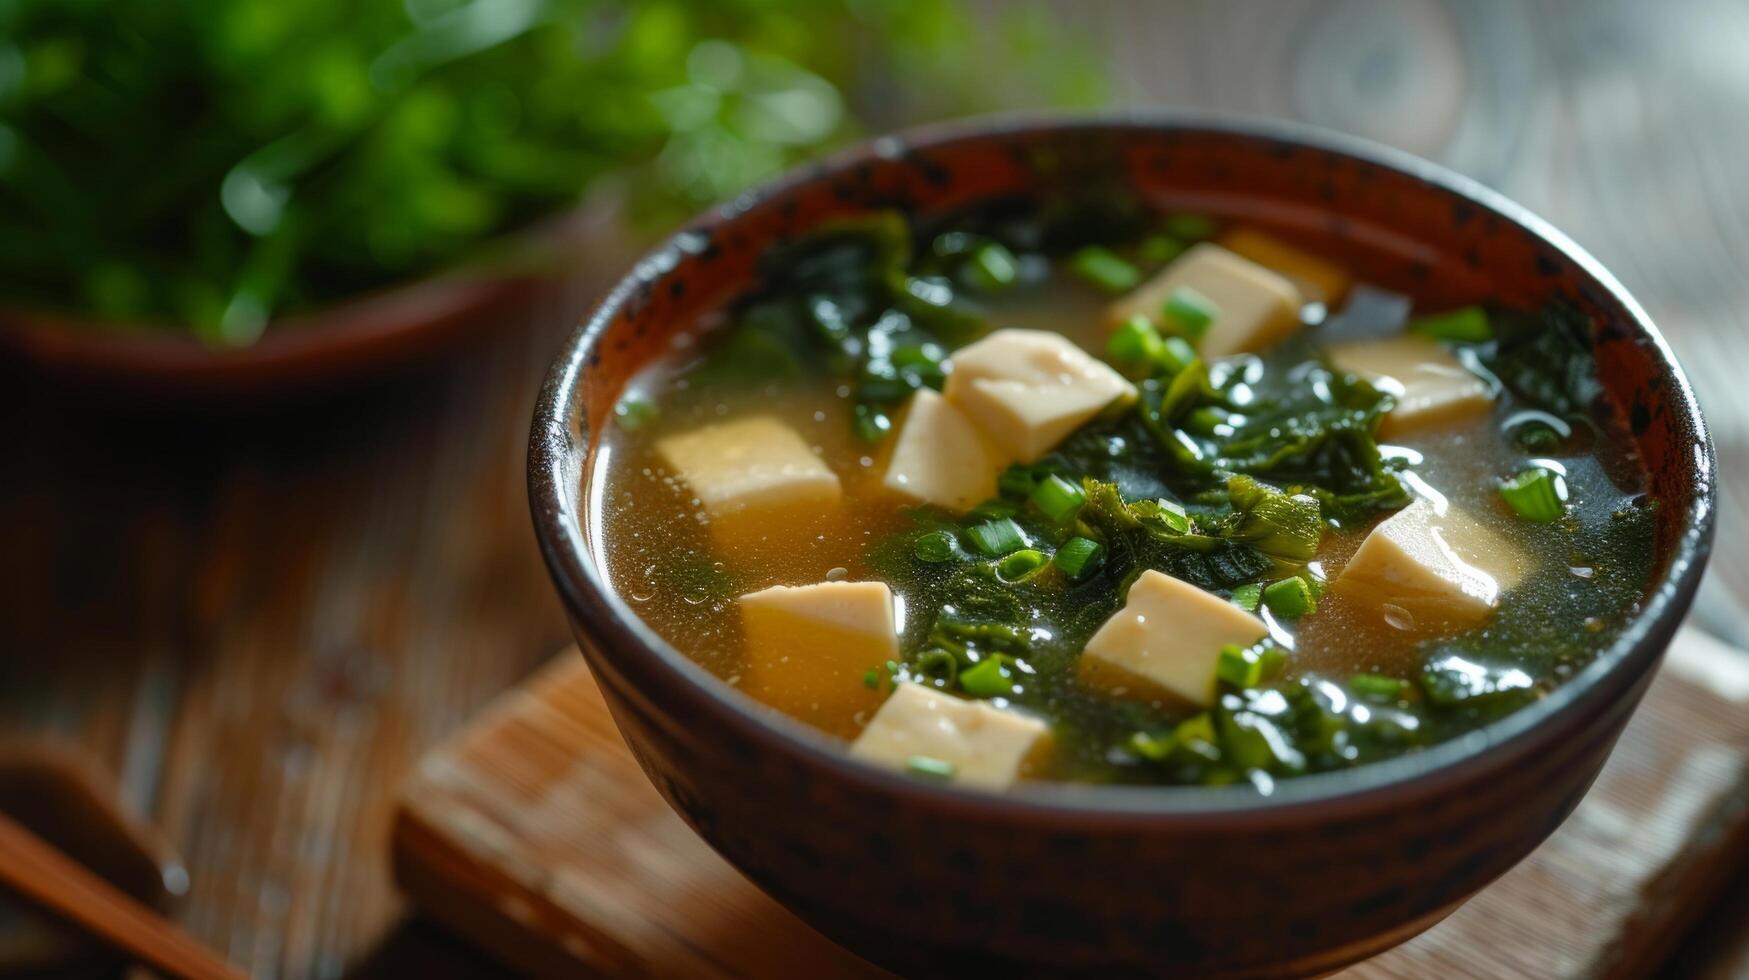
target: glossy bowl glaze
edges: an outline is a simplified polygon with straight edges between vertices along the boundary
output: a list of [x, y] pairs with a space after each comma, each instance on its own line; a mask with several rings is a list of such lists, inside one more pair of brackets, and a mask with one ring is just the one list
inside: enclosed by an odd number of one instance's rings
[[[1713, 530], [1713, 450], [1688, 383], [1645, 313], [1591, 257], [1539, 219], [1475, 183], [1400, 153], [1283, 124], [1172, 116], [1113, 120], [987, 122], [886, 138], [746, 195], [702, 218], [647, 256], [587, 318], [557, 361], [536, 407], [529, 458], [531, 503], [538, 537], [581, 644], [627, 742], [661, 793], [721, 853], [797, 914], [852, 950], [893, 969], [916, 975], [1276, 976], [1325, 972], [1382, 950], [1433, 924], [1532, 850], [1568, 815], [1588, 788], [1646, 687], [1697, 586]], [[1423, 295], [1456, 303], [1487, 297], [1530, 306], [1561, 296], [1593, 318], [1599, 375], [1625, 415], [1660, 502], [1655, 576], [1641, 612], [1612, 648], [1543, 701], [1456, 740], [1376, 765], [1285, 781], [1267, 798], [1248, 788], [1132, 788], [1034, 784], [1000, 796], [930, 784], [853, 762], [831, 741], [768, 711], [713, 678], [660, 638], [606, 587], [587, 520], [590, 455], [623, 382], [666, 348], [673, 333], [749, 286], [758, 254], [829, 219], [884, 207], [930, 215], [988, 198], [1095, 181], [1133, 186], [1151, 197], [1329, 231], [1334, 249], [1369, 252], [1368, 279], [1414, 283]]]

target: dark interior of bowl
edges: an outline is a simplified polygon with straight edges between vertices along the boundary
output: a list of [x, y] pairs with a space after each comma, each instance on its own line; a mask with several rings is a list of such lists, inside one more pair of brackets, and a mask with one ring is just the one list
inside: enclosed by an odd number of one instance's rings
[[[1712, 450], [1689, 385], [1645, 314], [1592, 258], [1534, 216], [1486, 189], [1410, 157], [1273, 124], [1146, 120], [985, 126], [884, 139], [847, 157], [799, 171], [777, 185], [737, 200], [696, 223], [642, 262], [586, 323], [543, 397], [531, 458], [538, 521], [578, 522], [588, 450], [626, 380], [666, 349], [673, 333], [747, 288], [761, 253], [833, 219], [891, 207], [913, 215], [936, 215], [989, 199], [1101, 183], [1129, 186], [1165, 204], [1251, 217], [1267, 225], [1323, 231], [1338, 259], [1364, 256], [1370, 279], [1407, 285], [1436, 305], [1491, 301], [1532, 309], [1562, 299], [1592, 320], [1599, 376], [1626, 419], [1659, 504], [1655, 576], [1639, 621], [1614, 648], [1550, 699], [1518, 714], [1544, 716], [1637, 651], [1648, 667], [1660, 653], [1645, 626], [1680, 613], [1695, 586], [1711, 533]], [[574, 554], [552, 556], [563, 587], [576, 599], [585, 578], [601, 588], [586, 552], [587, 528], [573, 522], [555, 531], [578, 546]], [[541, 516], [543, 487], [565, 505]], [[1535, 719], [1513, 718], [1515, 732]]]

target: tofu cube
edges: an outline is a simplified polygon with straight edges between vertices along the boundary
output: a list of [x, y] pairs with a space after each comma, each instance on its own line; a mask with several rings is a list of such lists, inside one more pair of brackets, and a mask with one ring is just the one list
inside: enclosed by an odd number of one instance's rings
[[1040, 330], [1008, 329], [998, 330], [955, 353], [944, 394], [1013, 459], [1029, 463], [1037, 460], [1115, 401], [1136, 398], [1136, 389], [1127, 379], [1059, 334]]
[[1394, 628], [1410, 632], [1481, 622], [1495, 609], [1501, 594], [1523, 580], [1527, 567], [1526, 557], [1509, 540], [1448, 503], [1431, 501], [1423, 496], [1375, 526], [1332, 584], [1334, 592], [1378, 611]]
[[996, 495], [998, 477], [1007, 464], [1006, 456], [954, 405], [932, 390], [922, 389], [912, 397], [892, 449], [882, 481], [887, 488], [914, 499], [956, 510], [967, 510]]
[[1216, 692], [1216, 668], [1222, 648], [1229, 645], [1247, 647], [1265, 637], [1269, 631], [1263, 621], [1224, 599], [1156, 570], [1145, 571], [1131, 587], [1124, 605], [1089, 639], [1077, 667], [1082, 682], [1118, 696], [1179, 700], [1205, 706], [1213, 703]]
[[1218, 243], [1233, 253], [1283, 275], [1299, 288], [1304, 302], [1320, 302], [1333, 307], [1347, 292], [1351, 282], [1348, 272], [1340, 266], [1308, 253], [1255, 229], [1240, 227], [1220, 237]]
[[1289, 279], [1210, 242], [1195, 245], [1150, 280], [1107, 307], [1107, 319], [1113, 327], [1140, 313], [1158, 322], [1167, 299], [1180, 287], [1187, 287], [1213, 303], [1215, 315], [1196, 347], [1208, 359], [1264, 350], [1299, 329], [1300, 292]]
[[903, 770], [911, 767], [913, 759], [947, 764], [956, 783], [1001, 790], [1031, 772], [1036, 760], [1050, 744], [1050, 729], [1043, 720], [983, 702], [963, 700], [918, 683], [901, 682], [850, 748], [851, 755], [871, 762]]
[[1406, 335], [1380, 340], [1334, 345], [1325, 354], [1335, 368], [1367, 378], [1398, 395], [1396, 406], [1380, 423], [1380, 436], [1389, 437], [1407, 431], [1487, 412], [1494, 398], [1488, 385], [1439, 344], [1422, 336]]
[[747, 658], [737, 685], [750, 696], [830, 733], [851, 737], [880, 702], [879, 693], [864, 684], [865, 672], [899, 656], [894, 596], [883, 582], [829, 582], [803, 586], [774, 586], [739, 598]]
[[683, 480], [713, 519], [748, 511], [805, 510], [816, 514], [837, 506], [842, 496], [838, 478], [791, 427], [770, 416], [754, 416], [705, 427], [658, 440], [657, 452], [679, 479]]

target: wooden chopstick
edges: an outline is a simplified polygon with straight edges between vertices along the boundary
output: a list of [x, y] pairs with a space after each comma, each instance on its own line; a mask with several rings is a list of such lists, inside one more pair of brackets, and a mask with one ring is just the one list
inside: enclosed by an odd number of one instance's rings
[[0, 884], [145, 964], [172, 976], [194, 980], [240, 980], [241, 975], [178, 927], [105, 881], [4, 814], [0, 814]]

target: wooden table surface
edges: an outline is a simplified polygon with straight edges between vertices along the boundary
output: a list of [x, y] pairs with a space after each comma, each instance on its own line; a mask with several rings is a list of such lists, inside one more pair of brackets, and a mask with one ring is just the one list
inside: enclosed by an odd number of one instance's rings
[[[495, 968], [429, 927], [404, 921], [384, 857], [393, 790], [416, 758], [498, 691], [524, 676], [567, 639], [533, 543], [524, 498], [523, 447], [534, 389], [554, 348], [594, 289], [625, 265], [605, 258], [569, 289], [535, 298], [454, 355], [349, 393], [251, 411], [95, 402], [9, 366], [0, 371], [0, 731], [49, 735], [81, 745], [114, 769], [127, 800], [157, 823], [184, 854], [194, 883], [182, 918], [189, 929], [252, 974], [276, 977], [496, 975]], [[1729, 0], [1289, 3], [1209, 1], [1171, 4], [1063, 3], [1064, 16], [1109, 55], [1120, 103], [1216, 108], [1291, 117], [1346, 130], [1441, 160], [1540, 211], [1611, 267], [1666, 330], [1699, 388], [1721, 448], [1725, 500], [1721, 542], [1695, 621], [1740, 645], [1749, 639], [1749, 554], [1730, 547], [1749, 515], [1749, 388], [1731, 376], [1749, 366], [1749, 179], [1749, 5]], [[1724, 977], [1749, 969], [1749, 884], [1720, 906], [1679, 957], [1681, 972]]]

